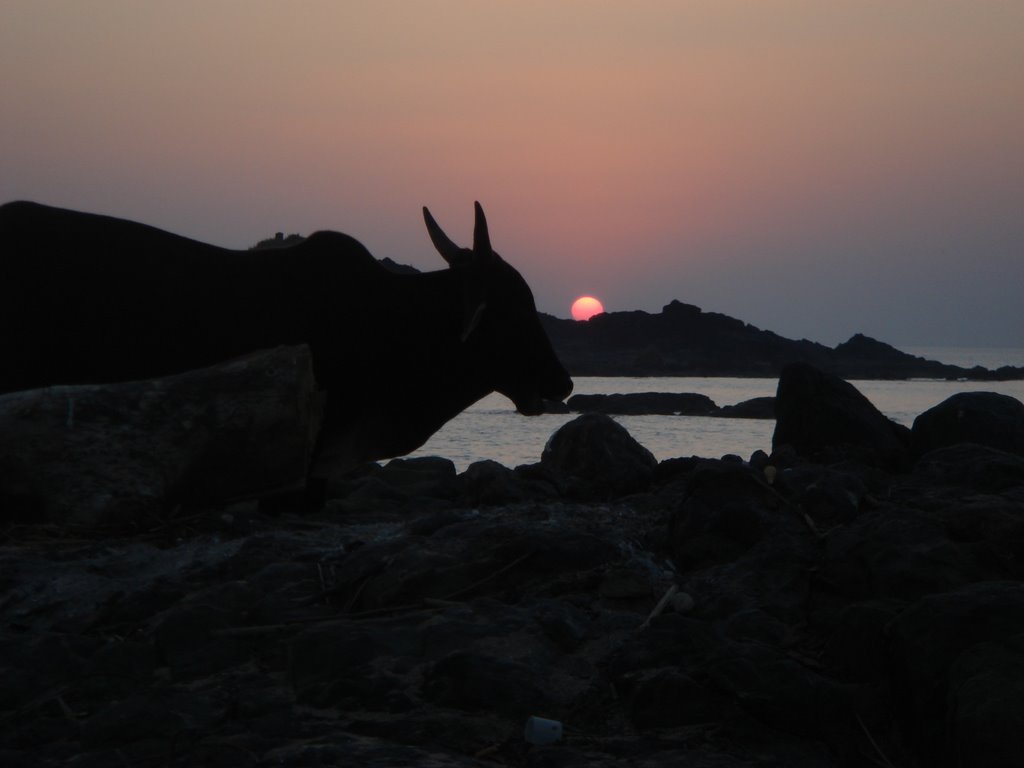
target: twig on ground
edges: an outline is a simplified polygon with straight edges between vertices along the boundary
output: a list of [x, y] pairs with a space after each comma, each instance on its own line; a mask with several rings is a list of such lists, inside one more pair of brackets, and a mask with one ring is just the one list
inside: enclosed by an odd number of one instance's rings
[[783, 505], [793, 510], [802, 520], [810, 531], [819, 539], [823, 538], [823, 534], [819, 530], [812, 519], [797, 505], [785, 498], [778, 490], [771, 486], [767, 486], [772, 493], [781, 501]]
[[329, 596], [322, 564], [321, 562], [317, 562], [317, 568], [321, 589], [321, 597], [327, 602], [329, 602]]
[[662, 613], [670, 601], [678, 591], [678, 585], [672, 584], [667, 590], [663, 596], [655, 606], [645, 620], [638, 629], [642, 630], [648, 626], [652, 620]]
[[501, 748], [502, 744], [494, 744], [478, 751], [473, 756], [474, 759], [478, 759], [492, 755], [498, 752]]
[[879, 746], [859, 714], [855, 714], [856, 720], [870, 743], [878, 755], [881, 760], [877, 763], [887, 768], [896, 768]]
[[[369, 618], [399, 612], [427, 611], [442, 610], [460, 602], [456, 599], [483, 584], [510, 570], [535, 554], [535, 549], [527, 553], [474, 583], [441, 598], [423, 598], [420, 602], [381, 607], [352, 613], [344, 613], [337, 616], [300, 619], [273, 624], [244, 627], [231, 627], [212, 631], [211, 635], [216, 637], [233, 636], [254, 636], [282, 631], [301, 625], [318, 625], [323, 626], [363, 618]], [[360, 587], [354, 598], [359, 596], [368, 579]], [[350, 600], [349, 605], [353, 604], [355, 600]]]
[[485, 577], [461, 589], [457, 590], [442, 597], [441, 600], [452, 600], [468, 593], [485, 583], [492, 580], [515, 567], [536, 553], [532, 550]]

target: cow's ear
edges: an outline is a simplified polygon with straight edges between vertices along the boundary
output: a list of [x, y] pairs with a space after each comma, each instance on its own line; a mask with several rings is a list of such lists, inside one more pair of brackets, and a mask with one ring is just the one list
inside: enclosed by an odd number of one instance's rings
[[485, 301], [481, 301], [471, 313], [468, 311], [471, 307], [467, 306], [467, 312], [461, 337], [463, 343], [467, 342], [479, 326], [483, 318], [487, 305]]
[[424, 205], [423, 213], [426, 226], [431, 240], [435, 248], [446, 262], [453, 267], [464, 266], [472, 261], [472, 253], [458, 246], [444, 233], [426, 207]]

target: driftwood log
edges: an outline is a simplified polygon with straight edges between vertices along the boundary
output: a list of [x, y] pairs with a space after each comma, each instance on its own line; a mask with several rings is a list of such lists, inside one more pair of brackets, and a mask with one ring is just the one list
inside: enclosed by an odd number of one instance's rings
[[0, 395], [0, 519], [96, 525], [149, 526], [177, 505], [214, 504], [303, 488], [316, 434], [320, 409], [308, 346], [291, 346], [261, 351], [214, 366], [163, 378], [106, 385], [55, 386]]

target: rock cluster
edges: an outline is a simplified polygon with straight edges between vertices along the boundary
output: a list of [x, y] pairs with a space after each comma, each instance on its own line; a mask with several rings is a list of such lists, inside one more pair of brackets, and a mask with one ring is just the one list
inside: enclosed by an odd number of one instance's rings
[[769, 419], [774, 418], [775, 397], [758, 397], [728, 406], [720, 407], [707, 395], [692, 393], [642, 392], [644, 393], [582, 394], [571, 396], [565, 405], [568, 411], [599, 413], [615, 415], [674, 415]]
[[[817, 417], [808, 421], [791, 402], [781, 409], [772, 457], [760, 453], [749, 460], [681, 458], [658, 463], [607, 415], [583, 415], [554, 434], [539, 463], [512, 469], [482, 461], [459, 475], [446, 459], [408, 459], [368, 466], [329, 488], [329, 501], [315, 513], [266, 515], [256, 502], [180, 510], [143, 532], [108, 536], [66, 527], [7, 524], [0, 549], [0, 764], [7, 766], [308, 766], [312, 765], [529, 766], [865, 767], [878, 765], [995, 768], [1018, 766], [1024, 745], [1024, 454], [1000, 438], [1011, 426], [970, 427], [977, 409], [958, 406], [957, 428], [980, 443], [946, 442], [923, 417], [895, 454], [881, 423], [840, 382], [795, 368], [780, 381], [779, 403], [798, 390]], [[523, 726], [531, 715], [557, 720], [565, 727], [560, 742], [536, 746], [524, 740]]]

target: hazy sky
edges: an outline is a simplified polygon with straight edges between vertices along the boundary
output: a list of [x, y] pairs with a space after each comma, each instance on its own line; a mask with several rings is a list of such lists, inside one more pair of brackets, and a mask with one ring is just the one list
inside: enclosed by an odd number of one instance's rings
[[123, 216], [229, 247], [245, 247], [277, 231], [344, 230], [376, 254], [431, 269], [441, 266], [424, 231], [419, 207], [427, 203], [454, 240], [470, 241], [473, 199], [486, 207], [494, 245], [532, 284], [540, 309], [565, 317], [575, 296], [592, 292], [611, 310], [658, 310], [674, 297], [791, 336], [834, 344], [859, 331], [899, 345], [1024, 345], [1024, 2], [981, 0], [724, 0], [484, 2], [480, 0], [339, 2], [0, 0], [0, 201], [20, 198]]

